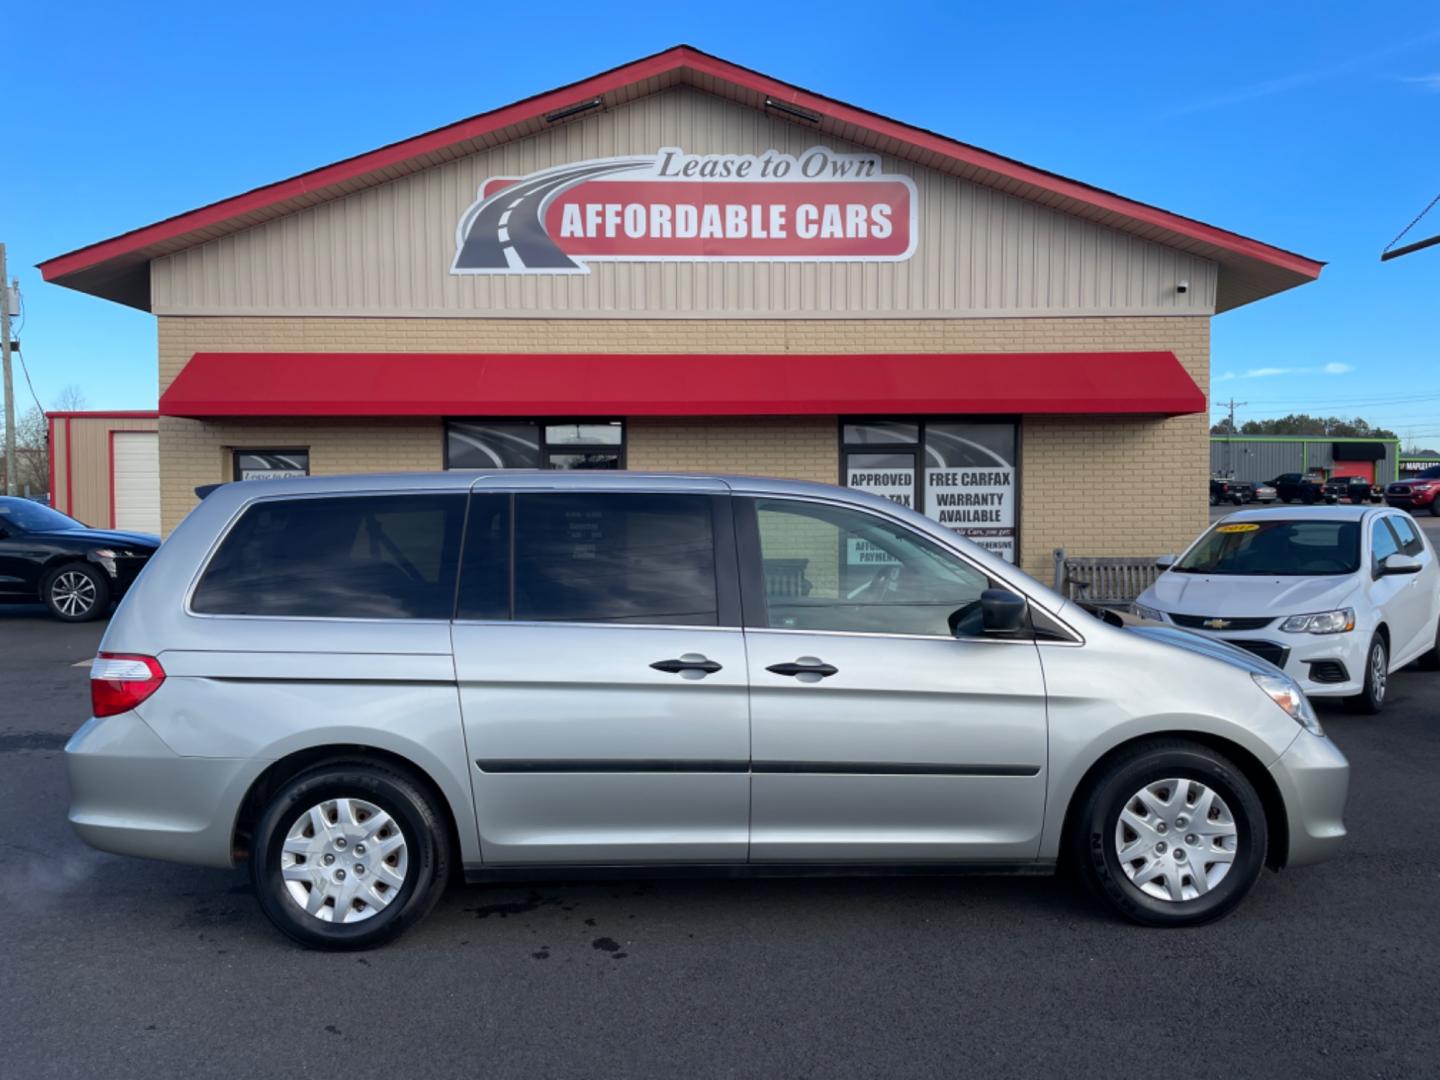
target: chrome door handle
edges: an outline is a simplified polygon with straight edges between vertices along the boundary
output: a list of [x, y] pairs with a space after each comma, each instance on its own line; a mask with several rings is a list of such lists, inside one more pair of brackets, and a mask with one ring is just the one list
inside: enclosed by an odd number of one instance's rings
[[677, 674], [690, 671], [698, 672], [703, 675], [717, 672], [722, 670], [722, 665], [717, 662], [710, 660], [701, 654], [685, 654], [678, 658], [657, 661], [650, 664], [652, 668], [663, 672]]
[[766, 670], [779, 675], [794, 677], [807, 674], [815, 675], [824, 678], [837, 674], [839, 670], [832, 665], [810, 658], [802, 658], [797, 662], [780, 663], [768, 666]]

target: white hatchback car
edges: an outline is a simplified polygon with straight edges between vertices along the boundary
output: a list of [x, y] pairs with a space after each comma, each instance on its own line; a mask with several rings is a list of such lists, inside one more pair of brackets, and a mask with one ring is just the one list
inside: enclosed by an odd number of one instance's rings
[[1389, 673], [1417, 659], [1427, 668], [1440, 668], [1440, 562], [1420, 529], [1404, 512], [1358, 506], [1318, 506], [1301, 509], [1240, 511], [1217, 522], [1181, 556], [1160, 559], [1166, 570], [1135, 602], [1137, 615], [1214, 635], [1263, 657], [1296, 679], [1308, 695], [1340, 697], [1355, 711], [1376, 713], [1384, 706]]

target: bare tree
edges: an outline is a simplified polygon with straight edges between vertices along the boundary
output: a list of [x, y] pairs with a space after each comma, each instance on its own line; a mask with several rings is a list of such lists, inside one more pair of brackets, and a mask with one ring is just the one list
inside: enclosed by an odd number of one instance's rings
[[86, 396], [82, 389], [74, 384], [69, 384], [61, 390], [55, 399], [54, 411], [81, 411], [85, 409], [87, 402]]
[[[33, 406], [16, 421], [16, 478], [18, 490], [23, 493], [28, 490], [31, 494], [42, 494], [48, 491], [48, 466], [47, 421], [41, 410]], [[0, 454], [0, 474], [3, 474], [3, 454]], [[0, 422], [0, 434], [3, 434], [3, 422]]]

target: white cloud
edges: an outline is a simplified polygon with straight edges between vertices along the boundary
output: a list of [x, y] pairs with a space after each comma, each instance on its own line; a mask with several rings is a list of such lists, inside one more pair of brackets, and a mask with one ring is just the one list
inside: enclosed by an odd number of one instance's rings
[[1417, 76], [1401, 77], [1400, 81], [1408, 84], [1417, 86], [1426, 91], [1440, 93], [1440, 72]]
[[1341, 375], [1351, 373], [1354, 369], [1353, 365], [1342, 362], [1330, 362], [1320, 366], [1306, 367], [1268, 367], [1252, 368], [1240, 373], [1226, 372], [1216, 377], [1215, 382], [1223, 382], [1244, 379], [1262, 378], [1280, 376], [1309, 375]]
[[[1293, 91], [1313, 84], [1327, 82], [1373, 68], [1378, 62], [1433, 42], [1440, 36], [1440, 29], [1432, 29], [1417, 36], [1411, 36], [1388, 47], [1338, 60], [1333, 64], [1245, 85], [1234, 86], [1209, 97], [1179, 104], [1164, 111], [1166, 116], [1180, 116], [1233, 106]], [[1429, 76], [1419, 76], [1403, 80], [1440, 93], [1440, 74]]]

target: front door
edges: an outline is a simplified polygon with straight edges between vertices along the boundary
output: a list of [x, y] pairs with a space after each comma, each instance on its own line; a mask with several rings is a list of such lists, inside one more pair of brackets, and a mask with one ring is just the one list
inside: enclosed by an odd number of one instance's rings
[[943, 547], [885, 516], [814, 499], [737, 499], [737, 532], [742, 551], [751, 693], [752, 762], [751, 861], [832, 862], [1022, 861], [1035, 858], [1044, 817], [1047, 755], [1046, 699], [1038, 651], [1032, 640], [986, 638], [980, 629], [979, 598], [990, 582], [982, 571]]
[[749, 727], [744, 638], [739, 626], [735, 560], [727, 497], [701, 494], [588, 491], [472, 495], [453, 644], [483, 858], [487, 864], [562, 863], [743, 862], [746, 856], [749, 809]]
[[[1371, 601], [1381, 608], [1391, 633], [1391, 665], [1396, 667], [1397, 661], [1409, 659], [1433, 643], [1436, 617], [1435, 576], [1430, 564], [1433, 558], [1421, 540], [1412, 521], [1405, 514], [1382, 514], [1371, 525]], [[1387, 556], [1399, 553], [1411, 556], [1422, 564], [1422, 571], [1416, 574], [1374, 576]]]

